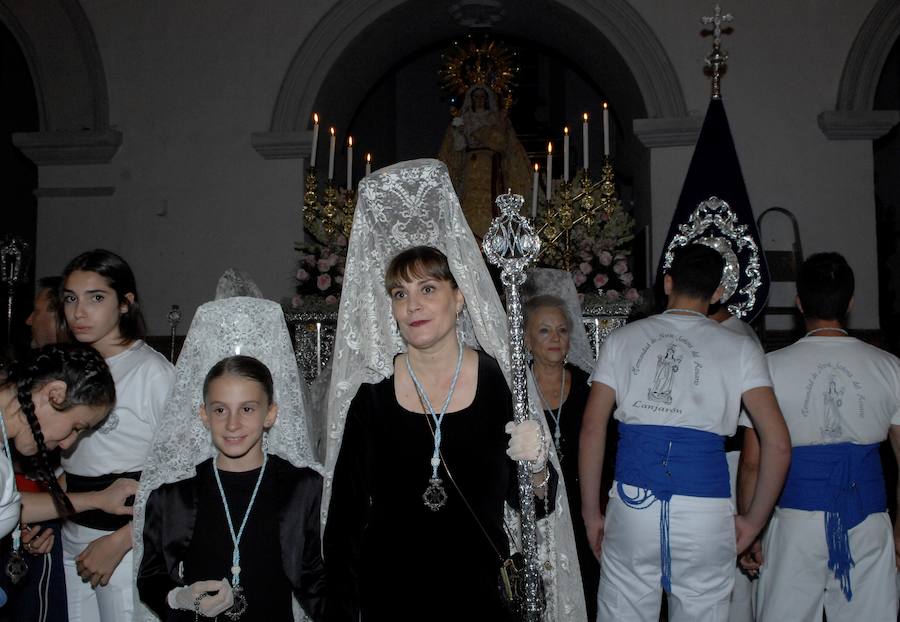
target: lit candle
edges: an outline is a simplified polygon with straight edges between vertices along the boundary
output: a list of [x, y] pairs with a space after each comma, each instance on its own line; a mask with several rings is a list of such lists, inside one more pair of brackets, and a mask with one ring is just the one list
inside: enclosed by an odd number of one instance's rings
[[608, 157], [610, 152], [609, 147], [609, 113], [608, 106], [607, 102], [603, 102], [603, 120], [604, 142], [604, 155]]
[[568, 127], [564, 127], [564, 163], [563, 180], [567, 183], [569, 180], [569, 154], [570, 140], [569, 131]]
[[584, 112], [583, 115], [583, 169], [588, 171], [589, 165], [588, 130], [588, 113]]
[[314, 123], [312, 141], [311, 149], [310, 166], [314, 168], [316, 164], [317, 154], [317, 147], [319, 131], [319, 119], [317, 113], [313, 113], [313, 119]]
[[535, 163], [534, 166], [533, 182], [532, 203], [532, 219], [536, 218], [537, 210], [538, 197], [539, 185], [539, 164]]
[[353, 141], [352, 136], [348, 136], [347, 159], [347, 189], [352, 190], [353, 186], [352, 179], [353, 157]]
[[552, 142], [548, 142], [547, 160], [546, 181], [546, 198], [549, 203], [552, 196]]
[[366, 156], [365, 174], [367, 176], [371, 174], [371, 162], [372, 158], [371, 153], [367, 153]]
[[328, 180], [333, 180], [334, 165], [336, 142], [335, 132], [335, 128], [331, 126], [330, 131], [330, 138], [329, 159]]

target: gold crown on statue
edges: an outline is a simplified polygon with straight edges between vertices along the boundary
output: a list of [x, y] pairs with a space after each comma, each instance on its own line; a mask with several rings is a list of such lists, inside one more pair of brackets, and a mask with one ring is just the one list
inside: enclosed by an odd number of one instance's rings
[[515, 64], [517, 56], [502, 43], [485, 37], [478, 39], [470, 35], [464, 42], [454, 41], [452, 48], [442, 55], [443, 63], [439, 71], [442, 87], [453, 95], [463, 95], [470, 88], [476, 85], [485, 85], [491, 88], [497, 95], [504, 108], [509, 108], [512, 104], [512, 89], [514, 85], [514, 78], [519, 69]]

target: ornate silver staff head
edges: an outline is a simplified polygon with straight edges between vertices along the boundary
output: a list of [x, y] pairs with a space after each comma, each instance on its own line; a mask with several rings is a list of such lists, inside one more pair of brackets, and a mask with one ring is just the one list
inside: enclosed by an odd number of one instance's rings
[[501, 268], [501, 278], [504, 286], [519, 285], [525, 281], [527, 269], [536, 261], [541, 245], [539, 237], [535, 233], [530, 221], [519, 213], [524, 201], [523, 195], [505, 194], [497, 197], [495, 201], [501, 212], [500, 216], [494, 218], [483, 241], [483, 248], [489, 262]]
[[21, 238], [17, 236], [6, 234], [0, 242], [0, 280], [8, 287], [25, 283], [25, 273], [30, 257], [30, 245]]

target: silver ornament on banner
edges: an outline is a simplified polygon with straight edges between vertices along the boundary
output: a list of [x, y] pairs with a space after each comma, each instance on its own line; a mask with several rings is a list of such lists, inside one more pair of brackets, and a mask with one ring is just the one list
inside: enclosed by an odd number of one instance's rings
[[[529, 220], [519, 213], [525, 200], [521, 195], [506, 194], [496, 197], [496, 202], [501, 214], [494, 218], [483, 240], [483, 248], [489, 262], [499, 268], [506, 295], [510, 350], [514, 419], [518, 424], [526, 420], [528, 401], [526, 378], [526, 357], [520, 287], [525, 281], [528, 269], [533, 265], [540, 251], [541, 243]], [[541, 583], [537, 544], [533, 486], [529, 462], [519, 461], [517, 467], [521, 520], [523, 556], [525, 560], [525, 620], [536, 621], [541, 619], [545, 605]]]
[[[760, 250], [747, 225], [739, 223], [737, 215], [727, 202], [713, 196], [698, 205], [686, 223], [681, 224], [665, 250], [663, 272], [671, 267], [675, 249], [693, 243], [701, 243], [716, 250], [726, 259], [721, 284], [724, 291], [721, 302], [726, 303], [730, 314], [743, 319], [756, 305], [757, 292], [763, 283], [760, 263]], [[745, 286], [740, 286], [742, 277], [746, 277]], [[742, 255], [746, 262], [742, 270], [741, 261]]]

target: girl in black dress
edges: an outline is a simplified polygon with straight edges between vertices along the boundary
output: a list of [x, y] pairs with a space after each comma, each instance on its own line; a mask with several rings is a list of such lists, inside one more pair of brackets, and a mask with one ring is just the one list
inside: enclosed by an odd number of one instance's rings
[[280, 457], [266, 454], [264, 437], [277, 418], [272, 376], [266, 366], [253, 357], [232, 355], [216, 364], [205, 377], [200, 417], [209, 430], [218, 455], [197, 465], [196, 477], [164, 485], [152, 492], [148, 500], [143, 531], [144, 550], [137, 581], [140, 597], [163, 621], [194, 620], [197, 614], [211, 618], [223, 613], [232, 619], [280, 621], [292, 620], [292, 595], [315, 620], [323, 616], [323, 567], [320, 553], [319, 524], [321, 477], [309, 468], [298, 469]]

